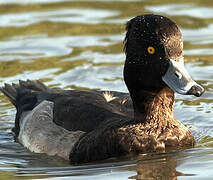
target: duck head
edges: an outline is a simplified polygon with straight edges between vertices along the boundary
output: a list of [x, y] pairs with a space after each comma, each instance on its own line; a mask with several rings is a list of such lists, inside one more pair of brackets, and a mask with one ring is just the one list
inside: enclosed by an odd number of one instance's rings
[[204, 88], [202, 87], [193, 80], [192, 79], [186, 70], [184, 66], [183, 49], [183, 45], [182, 36], [179, 28], [174, 22], [167, 18], [162, 16], [156, 15], [142, 15], [136, 17], [132, 19], [128, 22], [126, 27], [127, 31], [124, 43], [125, 45], [126, 59], [124, 69], [124, 79], [130, 93], [131, 97], [134, 96], [135, 92], [138, 92], [142, 90], [153, 94], [159, 92], [163, 88], [168, 87], [174, 91], [180, 94], [189, 95], [200, 96], [204, 93]]

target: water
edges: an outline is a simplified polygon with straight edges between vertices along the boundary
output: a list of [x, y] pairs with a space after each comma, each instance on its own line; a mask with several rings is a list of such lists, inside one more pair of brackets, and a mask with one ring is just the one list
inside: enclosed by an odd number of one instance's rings
[[212, 179], [213, 175], [213, 58], [213, 1], [184, 0], [174, 1], [145, 0], [141, 1], [123, 0], [116, 1], [102, 0], [93, 1], [61, 0], [25, 0], [21, 1], [15, 0], [0, 0], [0, 84], [16, 82], [20, 79], [39, 79], [52, 88], [56, 86], [68, 89], [104, 89], [122, 91], [127, 91], [122, 78], [122, 70], [125, 57], [122, 50], [124, 34], [124, 25], [127, 20], [137, 15], [145, 13], [155, 13], [167, 16], [174, 20], [181, 28], [183, 34], [186, 66], [192, 77], [205, 87], [206, 93], [200, 98], [189, 96], [176, 95], [175, 115], [179, 120], [190, 128], [197, 141], [197, 147], [177, 152], [143, 155], [133, 158], [126, 157], [111, 159], [98, 163], [94, 163], [77, 166], [71, 166], [65, 161], [59, 158], [31, 153], [15, 141], [11, 129], [14, 123], [15, 109], [4, 96], [0, 94], [0, 179], [53, 179], [129, 179], [202, 179]]

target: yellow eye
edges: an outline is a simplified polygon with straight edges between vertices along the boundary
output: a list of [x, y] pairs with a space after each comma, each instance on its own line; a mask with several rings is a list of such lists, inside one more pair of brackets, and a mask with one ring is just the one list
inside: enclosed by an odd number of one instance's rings
[[155, 52], [155, 48], [151, 46], [150, 45], [147, 49], [148, 53], [150, 54], [154, 54]]

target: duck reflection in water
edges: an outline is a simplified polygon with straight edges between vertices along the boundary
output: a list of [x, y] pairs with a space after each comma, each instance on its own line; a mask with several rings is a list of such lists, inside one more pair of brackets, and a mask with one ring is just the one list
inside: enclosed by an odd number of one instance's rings
[[127, 170], [134, 171], [136, 171], [137, 175], [129, 177], [129, 179], [146, 180], [177, 180], [179, 176], [193, 176], [196, 174], [186, 174], [176, 170], [176, 168], [182, 164], [181, 160], [177, 160], [177, 156], [170, 152], [171, 153], [163, 154], [148, 154], [143, 157], [142, 156], [142, 155], [138, 157], [138, 159], [136, 165], [131, 167], [127, 168]]

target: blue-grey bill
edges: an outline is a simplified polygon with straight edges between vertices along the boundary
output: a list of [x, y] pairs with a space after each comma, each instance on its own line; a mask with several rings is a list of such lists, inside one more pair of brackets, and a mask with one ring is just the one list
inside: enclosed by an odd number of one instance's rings
[[170, 60], [170, 64], [168, 69], [164, 76], [162, 78], [163, 81], [174, 91], [180, 94], [187, 95], [191, 95], [200, 96], [203, 94], [204, 90], [204, 88], [195, 82], [190, 76], [184, 66], [184, 63], [183, 58], [179, 61], [175, 61], [171, 59]]

